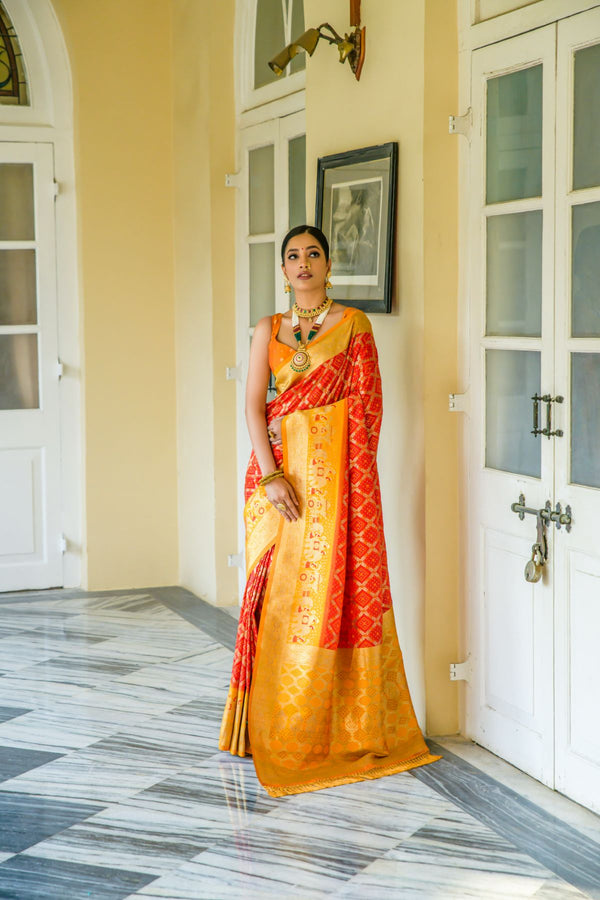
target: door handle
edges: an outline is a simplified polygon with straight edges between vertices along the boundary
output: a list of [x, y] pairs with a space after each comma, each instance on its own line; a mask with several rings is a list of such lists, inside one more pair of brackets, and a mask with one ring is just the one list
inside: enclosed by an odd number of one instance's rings
[[[560, 403], [564, 402], [564, 397], [559, 395], [552, 397], [549, 393], [541, 396], [536, 393], [531, 398], [533, 402], [533, 428], [531, 432], [534, 436], [541, 434], [547, 435], [548, 439], [552, 436], [562, 437], [564, 433], [561, 429], [552, 430], [552, 418], [551, 405], [553, 402]], [[539, 402], [546, 402], [546, 428], [539, 429]]]

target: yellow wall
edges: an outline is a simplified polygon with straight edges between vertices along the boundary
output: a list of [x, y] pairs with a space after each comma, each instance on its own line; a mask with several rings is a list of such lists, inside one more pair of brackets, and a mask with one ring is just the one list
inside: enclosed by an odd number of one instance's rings
[[[447, 137], [447, 115], [454, 110], [456, 85], [456, 7], [447, 0], [420, 0], [409, 3], [362, 1], [362, 18], [367, 30], [366, 62], [358, 84], [347, 66], [340, 66], [335, 50], [322, 43], [307, 65], [307, 209], [313, 208], [317, 157], [397, 139], [399, 143], [399, 182], [395, 294], [392, 315], [371, 315], [379, 353], [384, 392], [384, 417], [379, 456], [383, 508], [394, 607], [413, 700], [421, 723], [430, 734], [457, 731], [456, 685], [448, 681], [449, 662], [455, 659], [457, 605], [456, 580], [456, 546], [450, 505], [448, 516], [439, 513], [456, 489], [456, 459], [453, 423], [448, 422], [447, 395], [455, 382], [456, 280], [455, 259], [456, 201], [455, 152]], [[339, 31], [348, 30], [348, 0], [304, 0], [307, 27], [327, 20]], [[441, 206], [436, 210], [436, 191], [442, 186]], [[424, 191], [424, 179], [435, 179]], [[427, 722], [424, 713], [427, 686]]]
[[170, 8], [158, 0], [105, 0], [101, 3], [83, 3], [79, 0], [53, 0], [70, 58], [74, 92], [75, 154], [79, 238], [79, 260], [83, 344], [85, 516], [87, 578], [85, 586], [93, 590], [177, 583], [178, 576], [173, 277], [172, 81], [170, 60], [171, 26]]
[[235, 382], [225, 381], [225, 367], [235, 365], [235, 189], [225, 188], [225, 173], [235, 172], [235, 120], [233, 51], [234, 0], [174, 0], [174, 81], [177, 87], [174, 114], [175, 227], [179, 480], [179, 511], [182, 584], [215, 604], [230, 605], [238, 601], [237, 570], [227, 568], [227, 554], [237, 552]]
[[458, 438], [459, 414], [448, 413], [448, 394], [457, 390], [458, 234], [458, 137], [448, 134], [448, 116], [458, 110], [458, 65], [457, 12], [454, 0], [427, 0], [425, 19], [425, 90], [423, 160], [424, 172], [424, 394], [425, 450], [426, 634], [425, 654], [428, 730], [439, 735], [458, 731], [458, 683], [449, 681], [449, 663], [459, 661], [458, 530]]
[[[237, 550], [235, 384], [224, 379], [225, 366], [235, 364], [235, 190], [224, 188], [224, 173], [235, 171], [235, 117], [233, 72], [234, 0], [172, 0], [171, 5], [152, 0], [84, 4], [77, 0], [54, 0], [70, 55], [75, 91], [76, 153], [85, 370], [86, 514], [90, 589], [180, 582], [213, 603], [230, 604], [237, 595], [236, 572], [226, 567], [226, 554]], [[367, 57], [360, 84], [324, 42], [307, 64], [307, 208], [313, 209], [317, 157], [396, 139], [400, 145], [394, 305], [391, 315], [372, 315], [384, 383], [384, 418], [379, 459], [391, 581], [399, 633], [413, 698], [421, 723], [430, 734], [457, 730], [457, 687], [448, 680], [448, 664], [457, 659], [457, 537], [453, 522], [457, 482], [456, 420], [447, 412], [447, 395], [456, 386], [456, 139], [447, 135], [447, 114], [456, 111], [457, 52], [455, 3], [451, 0], [363, 0], [363, 20], [367, 28]], [[304, 0], [307, 26], [327, 20], [340, 30], [348, 29], [348, 0]], [[120, 23], [107, 40], [99, 38], [111, 21]]]

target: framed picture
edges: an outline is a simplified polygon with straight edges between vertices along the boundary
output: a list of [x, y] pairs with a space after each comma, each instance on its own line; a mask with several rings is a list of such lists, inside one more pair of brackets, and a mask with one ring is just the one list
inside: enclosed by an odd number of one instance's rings
[[318, 158], [315, 223], [329, 239], [332, 268], [330, 296], [346, 305], [357, 307], [367, 312], [391, 312], [392, 280], [398, 148], [396, 141], [380, 145]]

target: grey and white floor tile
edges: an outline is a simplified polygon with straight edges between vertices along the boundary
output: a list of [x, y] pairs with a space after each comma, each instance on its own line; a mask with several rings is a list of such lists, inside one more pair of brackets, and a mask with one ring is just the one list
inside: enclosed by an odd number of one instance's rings
[[185, 589], [171, 587], [132, 591], [86, 593], [75, 589], [0, 595], [0, 898], [19, 900], [129, 900], [154, 897], [169, 900], [336, 898], [347, 900], [434, 898], [569, 900], [600, 897], [600, 818], [552, 791], [467, 740], [450, 736], [428, 743], [445, 757], [437, 763], [387, 778], [277, 799], [268, 796], [257, 780], [251, 758], [240, 759], [217, 751], [218, 732], [229, 680], [236, 626], [235, 611], [211, 608]]

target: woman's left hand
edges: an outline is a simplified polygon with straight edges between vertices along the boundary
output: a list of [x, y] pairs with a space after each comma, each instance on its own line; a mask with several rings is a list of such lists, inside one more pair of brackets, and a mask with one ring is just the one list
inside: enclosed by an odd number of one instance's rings
[[267, 427], [267, 431], [271, 445], [272, 446], [277, 446], [281, 445], [282, 441], [281, 427], [282, 427], [282, 417], [278, 417], [270, 421]]

